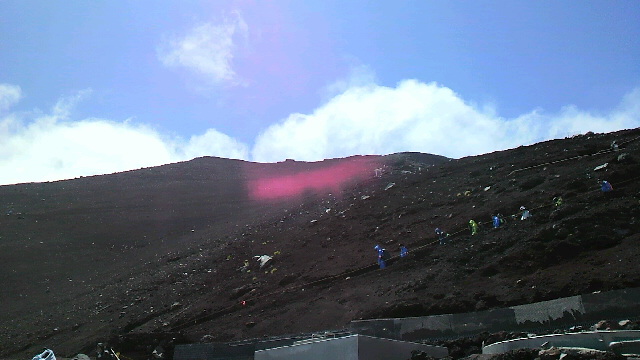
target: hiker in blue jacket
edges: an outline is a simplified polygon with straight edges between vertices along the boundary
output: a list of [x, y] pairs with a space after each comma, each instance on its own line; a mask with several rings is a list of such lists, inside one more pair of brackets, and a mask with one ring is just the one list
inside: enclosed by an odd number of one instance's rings
[[437, 228], [436, 227], [435, 232], [438, 237], [440, 245], [444, 245], [446, 243], [446, 239], [449, 235], [444, 231], [439, 228]]
[[493, 215], [492, 218], [493, 222], [493, 226], [494, 228], [498, 228], [501, 224], [500, 218], [496, 215]]
[[378, 263], [380, 267], [380, 269], [384, 269], [385, 268], [390, 257], [390, 256], [386, 249], [382, 248], [380, 245], [376, 245], [374, 248], [378, 253]]
[[408, 249], [403, 244], [399, 244], [400, 254], [399, 256], [402, 258], [402, 257], [406, 257], [408, 254]]

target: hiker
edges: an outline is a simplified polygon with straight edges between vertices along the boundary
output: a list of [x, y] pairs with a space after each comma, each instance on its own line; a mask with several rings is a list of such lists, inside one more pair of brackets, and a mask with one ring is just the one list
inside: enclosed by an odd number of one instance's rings
[[498, 228], [501, 224], [500, 218], [496, 215], [493, 215], [492, 218], [493, 226], [494, 228]]
[[380, 267], [380, 269], [384, 269], [385, 268], [390, 257], [389, 253], [383, 248], [379, 245], [377, 245], [373, 248], [378, 252], [378, 263]]
[[497, 213], [496, 215], [498, 218], [500, 223], [500, 227], [501, 226], [506, 224], [506, 220], [505, 218], [501, 213]]
[[435, 232], [438, 237], [440, 245], [444, 245], [446, 243], [446, 239], [449, 235], [444, 231], [439, 228], [437, 228], [436, 227]]
[[604, 193], [612, 191], [613, 189], [612, 185], [607, 181], [605, 179], [601, 184], [601, 191]]
[[402, 259], [402, 257], [406, 257], [408, 254], [408, 250], [403, 244], [399, 244], [400, 255], [399, 255]]
[[471, 231], [471, 234], [472, 236], [477, 234], [478, 230], [478, 225], [474, 220], [470, 220], [469, 223], [469, 227]]
[[523, 206], [521, 206], [520, 209], [522, 211], [521, 220], [525, 220], [529, 218], [531, 215], [530, 211], [528, 210]]
[[555, 207], [558, 208], [562, 205], [563, 201], [563, 200], [561, 196], [557, 196], [553, 198], [553, 202]]

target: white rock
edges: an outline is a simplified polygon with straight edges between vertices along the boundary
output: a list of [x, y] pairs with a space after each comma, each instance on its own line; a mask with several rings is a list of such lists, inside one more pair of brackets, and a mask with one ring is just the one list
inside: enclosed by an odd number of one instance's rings
[[608, 163], [607, 163], [600, 165], [594, 168], [594, 171], [598, 171], [604, 169], [608, 166]]

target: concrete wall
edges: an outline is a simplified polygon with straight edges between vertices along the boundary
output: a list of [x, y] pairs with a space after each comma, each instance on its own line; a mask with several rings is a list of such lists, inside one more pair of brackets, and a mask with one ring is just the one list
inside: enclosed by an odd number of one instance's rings
[[174, 360], [254, 360], [255, 345], [251, 344], [239, 346], [233, 346], [222, 344], [205, 343], [203, 344], [199, 344], [177, 345], [174, 350]]
[[348, 336], [350, 337], [322, 340], [305, 344], [287, 346], [263, 350], [259, 350], [255, 352], [255, 360], [280, 360], [284, 359], [297, 360], [322, 360], [326, 359], [347, 360], [358, 360], [358, 340], [357, 336]]
[[493, 332], [502, 331], [523, 331], [574, 325], [578, 323], [596, 322], [603, 319], [615, 319], [640, 317], [640, 288], [632, 288], [601, 293], [575, 296], [530, 304], [473, 313], [450, 314], [420, 317], [352, 321], [351, 326], [351, 331], [359, 334], [410, 341], [431, 338], [443, 338], [476, 334], [483, 331]]
[[[533, 331], [545, 328], [566, 327], [581, 323], [594, 323], [603, 319], [615, 320], [640, 317], [640, 287], [593, 294], [589, 294], [558, 299], [531, 304], [471, 313], [438, 315], [422, 317], [352, 321], [350, 330], [356, 334], [408, 341], [473, 335], [483, 331], [493, 332], [504, 331]], [[229, 359], [240, 360], [253, 359], [260, 352], [261, 356], [275, 356], [279, 353], [275, 351], [269, 353], [259, 351], [267, 347], [278, 346], [286, 354], [290, 354], [292, 346], [297, 339], [291, 338], [263, 343], [258, 342], [240, 345], [216, 344], [197, 344], [176, 346], [173, 357], [177, 360], [206, 360]], [[300, 347], [292, 350], [307, 351], [312, 355], [317, 351], [336, 351], [340, 354], [345, 354], [345, 344], [352, 340], [345, 340], [326, 345], [326, 349], [311, 347]], [[363, 347], [355, 346], [362, 351], [378, 348], [370, 344]], [[261, 359], [284, 359], [285, 357], [265, 357]], [[322, 341], [333, 341], [346, 338], [342, 337], [337, 339], [328, 339]], [[314, 359], [317, 357], [304, 357], [304, 359]], [[376, 339], [383, 342], [391, 340]]]
[[359, 359], [364, 360], [382, 360], [386, 359], [393, 360], [403, 360], [410, 359], [413, 350], [422, 351], [435, 358], [443, 358], [448, 356], [448, 349], [444, 347], [426, 345], [402, 341], [370, 337], [362, 335], [358, 337], [358, 349]]
[[255, 360], [324, 360], [328, 359], [353, 360], [405, 360], [410, 358], [413, 350], [422, 351], [436, 358], [442, 358], [448, 356], [448, 351], [445, 347], [432, 346], [408, 342], [357, 335], [340, 338], [330, 339], [263, 350], [256, 350], [255, 355]]
[[561, 319], [567, 314], [574, 314], [577, 316], [585, 313], [585, 311], [581, 296], [574, 296], [572, 297], [564, 298], [513, 307], [516, 324], [524, 324], [528, 322], [535, 323], [543, 323], [552, 319]]

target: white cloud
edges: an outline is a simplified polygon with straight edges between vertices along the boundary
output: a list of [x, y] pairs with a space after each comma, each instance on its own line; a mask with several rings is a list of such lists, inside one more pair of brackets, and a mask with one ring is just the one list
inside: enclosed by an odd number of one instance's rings
[[605, 115], [595, 115], [568, 105], [555, 115], [536, 110], [513, 119], [507, 119], [497, 116], [490, 106], [480, 109], [471, 105], [450, 89], [434, 83], [424, 83], [414, 80], [404, 80], [394, 88], [373, 84], [352, 86], [333, 98], [310, 114], [293, 114], [280, 122], [269, 127], [257, 137], [252, 153], [252, 158], [257, 161], [280, 161], [287, 158], [311, 161], [357, 154], [384, 154], [406, 151], [416, 151], [456, 157], [480, 154], [589, 131], [604, 132], [640, 126], [640, 88], [625, 97], [618, 108]]
[[[62, 98], [47, 114], [39, 111], [6, 113], [0, 116], [0, 184], [56, 180], [116, 172], [187, 160], [201, 156], [211, 156], [268, 162], [290, 158], [310, 161], [361, 154], [384, 154], [407, 151], [416, 151], [454, 157], [480, 154], [589, 131], [608, 132], [626, 128], [640, 127], [640, 88], [628, 93], [616, 108], [607, 113], [595, 114], [568, 105], [553, 115], [537, 109], [512, 119], [501, 118], [495, 109], [482, 105], [471, 105], [450, 89], [434, 83], [424, 83], [414, 80], [404, 80], [394, 87], [354, 83], [309, 114], [293, 114], [269, 127], [256, 138], [250, 155], [249, 146], [215, 129], [210, 129], [186, 139], [165, 136], [151, 127], [126, 120], [121, 122], [104, 119], [91, 118], [73, 121], [72, 117], [75, 104], [90, 95], [90, 90], [81, 91], [74, 96]], [[17, 99], [4, 102], [13, 105]], [[8, 89], [20, 88], [8, 84]]]
[[365, 86], [376, 82], [376, 74], [368, 65], [359, 64], [351, 66], [349, 74], [345, 79], [340, 79], [326, 86], [320, 93], [327, 99], [338, 95], [346, 91], [351, 88], [356, 87]]
[[189, 159], [205, 155], [209, 155], [235, 159], [249, 159], [249, 150], [248, 146], [214, 129], [208, 129], [204, 134], [200, 135], [192, 136], [189, 141], [182, 149], [183, 157]]
[[75, 121], [69, 119], [75, 103], [89, 93], [84, 91], [75, 96], [61, 99], [52, 109], [50, 115], [37, 112], [16, 114], [10, 114], [0, 118], [0, 184], [10, 184], [24, 182], [35, 182], [66, 179], [82, 176], [103, 174], [159, 165], [186, 160], [201, 156], [213, 156], [246, 159], [248, 151], [247, 146], [232, 139], [228, 136], [211, 129], [202, 135], [194, 136], [188, 141], [177, 138], [166, 138], [148, 126], [132, 124], [128, 121], [120, 122], [93, 118]]
[[227, 19], [221, 24], [204, 23], [196, 26], [189, 30], [185, 35], [164, 41], [158, 48], [157, 53], [160, 60], [165, 66], [186, 68], [193, 72], [202, 75], [216, 83], [237, 84], [237, 76], [232, 66], [236, 45], [233, 38], [237, 35], [246, 38], [248, 33], [248, 27], [239, 12], [234, 12], [234, 19]]
[[13, 105], [19, 101], [22, 96], [21, 87], [9, 84], [0, 84], [0, 111], [3, 111], [9, 108]]

